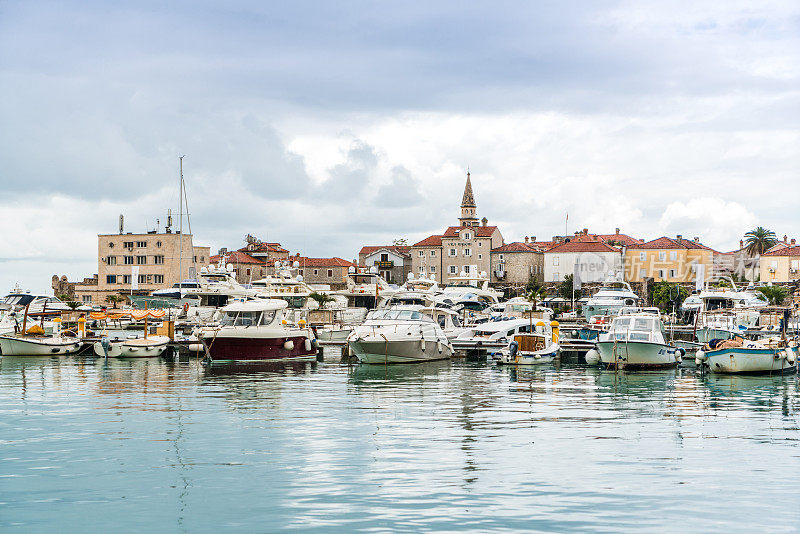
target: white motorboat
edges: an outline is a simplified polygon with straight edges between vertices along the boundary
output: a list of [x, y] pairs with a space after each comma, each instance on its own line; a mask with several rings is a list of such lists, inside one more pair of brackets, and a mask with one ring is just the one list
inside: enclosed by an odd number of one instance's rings
[[245, 287], [236, 280], [236, 274], [232, 264], [225, 265], [222, 259], [217, 266], [213, 265], [201, 268], [198, 278], [201, 287], [193, 289], [185, 294], [183, 307], [187, 321], [199, 322], [201, 323], [213, 321], [218, 311], [232, 301], [254, 298], [258, 295], [258, 290]]
[[75, 338], [63, 337], [60, 335], [46, 336], [28, 335], [0, 335], [0, 350], [3, 356], [42, 356], [65, 355], [73, 354], [79, 352], [84, 345], [82, 341]]
[[128, 358], [137, 358], [158, 357], [166, 350], [170, 339], [166, 336], [150, 336], [144, 337], [103, 339], [94, 343], [93, 348], [95, 355], [103, 357]]
[[533, 332], [516, 334], [508, 345], [499, 352], [496, 361], [499, 365], [536, 365], [550, 363], [560, 357], [559, 330], [559, 324], [555, 321], [548, 323], [540, 320], [535, 323]]
[[715, 340], [712, 347], [705, 345], [702, 350], [698, 350], [695, 355], [695, 360], [698, 366], [704, 366], [713, 373], [744, 373], [748, 374], [771, 373], [793, 373], [797, 371], [798, 365], [798, 347], [796, 341], [788, 342], [786, 340], [777, 338], [760, 342], [748, 341], [741, 338], [737, 338], [729, 340]]
[[396, 291], [390, 287], [388, 283], [379, 275], [375, 266], [368, 272], [359, 271], [354, 267], [349, 267], [346, 282], [346, 289], [334, 292], [333, 293], [347, 297], [347, 308], [369, 310], [377, 308], [381, 300], [391, 297]]
[[552, 319], [548, 314], [541, 312], [534, 312], [535, 318], [520, 318], [485, 322], [470, 327], [464, 332], [457, 336], [452, 342], [455, 349], [466, 351], [471, 357], [481, 357], [496, 352], [505, 347], [511, 342], [515, 334], [532, 332], [532, 323], [541, 320], [548, 322]]
[[666, 342], [661, 318], [657, 313], [637, 311], [632, 313], [619, 315], [613, 319], [609, 332], [600, 334], [595, 349], [586, 354], [586, 362], [598, 361], [608, 368], [623, 369], [653, 369], [674, 367], [679, 364], [685, 351]]
[[609, 282], [605, 282], [601, 288], [589, 299], [583, 307], [583, 312], [584, 316], [587, 320], [596, 315], [601, 315], [612, 316], [617, 315], [623, 307], [637, 306], [641, 304], [641, 300], [639, 296], [634, 293], [628, 283], [623, 281], [613, 281]]
[[398, 307], [387, 310], [383, 309], [370, 312], [365, 322], [354, 330], [347, 339], [351, 353], [355, 355], [360, 362], [370, 364], [413, 363], [447, 359], [451, 358], [453, 351], [452, 346], [437, 322], [414, 307]]
[[431, 278], [427, 278], [423, 275], [415, 278], [414, 273], [409, 273], [407, 281], [399, 288], [399, 292], [407, 292], [422, 293], [434, 295], [441, 293], [441, 289], [433, 276]]
[[34, 315], [46, 312], [53, 313], [72, 310], [68, 305], [55, 296], [40, 294], [33, 294], [29, 291], [24, 292], [16, 288], [4, 298], [0, 304], [0, 310], [11, 311], [23, 311], [27, 306], [29, 315]]
[[447, 308], [431, 307], [420, 307], [419, 311], [432, 318], [440, 327], [451, 342], [469, 329], [461, 322], [459, 314], [452, 310]]
[[489, 287], [489, 278], [485, 272], [477, 273], [473, 275], [463, 272], [458, 276], [449, 277], [447, 285], [443, 289], [443, 297], [450, 300], [454, 304], [460, 301], [466, 301], [474, 299], [482, 302], [490, 307], [499, 303], [499, 299], [503, 296], [501, 292]]
[[349, 336], [353, 331], [355, 327], [335, 324], [322, 326], [316, 329], [316, 338], [320, 344], [346, 344]]
[[221, 309], [222, 317], [218, 326], [197, 328], [193, 334], [205, 345], [206, 358], [209, 363], [316, 360], [317, 348], [312, 341], [314, 333], [302, 323], [298, 325], [289, 324], [283, 317], [288, 304], [285, 300], [273, 299], [256, 299], [248, 301], [231, 303]]

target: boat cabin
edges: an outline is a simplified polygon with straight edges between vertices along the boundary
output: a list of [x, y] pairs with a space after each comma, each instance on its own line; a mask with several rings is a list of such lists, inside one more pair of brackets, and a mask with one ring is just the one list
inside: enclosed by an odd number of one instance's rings
[[639, 313], [640, 314], [622, 315], [614, 318], [611, 325], [609, 334], [604, 334], [609, 336], [609, 341], [628, 342], [628, 341], [643, 342], [664, 343], [664, 336], [663, 323], [658, 315]]
[[263, 299], [259, 300], [238, 302], [233, 303], [221, 309], [222, 315], [220, 322], [220, 326], [225, 327], [237, 327], [268, 326], [283, 319], [283, 315], [282, 311], [288, 306], [285, 301], [277, 299]]

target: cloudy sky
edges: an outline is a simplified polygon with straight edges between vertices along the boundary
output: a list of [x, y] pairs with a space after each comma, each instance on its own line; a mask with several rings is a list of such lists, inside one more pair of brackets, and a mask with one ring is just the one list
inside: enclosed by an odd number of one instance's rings
[[796, 238], [800, 227], [800, 5], [796, 1], [466, 2], [107, 2], [43, 2], [2, 0], [0, 12], [0, 291], [15, 285], [45, 291], [54, 272], [76, 278], [96, 272], [96, 233], [114, 233], [121, 213], [130, 231], [152, 230], [170, 207], [177, 212], [178, 155], [186, 154], [184, 167], [195, 241], [213, 247], [240, 247], [247, 232], [308, 255], [353, 258], [362, 244], [380, 244], [402, 236], [413, 242], [456, 222], [467, 167], [471, 168], [479, 215], [500, 226], [506, 241], [562, 234], [567, 211], [570, 232], [585, 227], [602, 234], [618, 228], [637, 237], [696, 236], [721, 251], [735, 248], [743, 232], [760, 224]]

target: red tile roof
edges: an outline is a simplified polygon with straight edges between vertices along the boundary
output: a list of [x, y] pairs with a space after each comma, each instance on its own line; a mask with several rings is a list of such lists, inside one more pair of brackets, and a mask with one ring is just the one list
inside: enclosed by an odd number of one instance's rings
[[[226, 259], [226, 263], [237, 264], [252, 264], [265, 265], [264, 261], [255, 258], [241, 251], [231, 251], [225, 255]], [[213, 264], [218, 263], [220, 259], [219, 255], [209, 257], [209, 262]]]
[[648, 242], [630, 245], [628, 248], [635, 249], [700, 249], [715, 251], [706, 246], [688, 239], [682, 239], [680, 241], [664, 236]]
[[502, 245], [491, 250], [492, 253], [503, 253], [526, 252], [538, 252], [542, 251], [533, 243], [513, 242]]
[[298, 256], [292, 256], [289, 258], [292, 262], [296, 261], [300, 263], [300, 268], [307, 267], [355, 267], [356, 265], [351, 262], [338, 257], [326, 258], [313, 258]]
[[789, 246], [783, 248], [764, 253], [762, 256], [800, 256], [800, 246]]
[[255, 252], [272, 252], [285, 253], [290, 251], [285, 249], [278, 243], [259, 243], [252, 245], [247, 245], [239, 249], [239, 251], [252, 253]]
[[559, 244], [550, 248], [545, 252], [549, 253], [590, 252], [619, 252], [619, 250], [602, 241], [588, 240], [584, 241], [580, 240], [571, 240], [571, 241]]
[[378, 246], [363, 246], [359, 254], [369, 255], [379, 250], [386, 249], [394, 252], [400, 255], [409, 255], [411, 246], [385, 245], [380, 245]]
[[466, 229], [473, 230], [476, 237], [491, 237], [498, 227], [494, 226], [479, 226], [465, 227], [453, 226], [447, 228], [442, 237], [449, 238], [457, 237], [459, 231]]
[[412, 247], [442, 247], [442, 237], [444, 236], [438, 235], [432, 235], [412, 245]]
[[552, 241], [533, 241], [535, 242], [530, 243], [539, 247], [539, 248], [543, 250], [547, 250], [559, 244], [558, 242]]

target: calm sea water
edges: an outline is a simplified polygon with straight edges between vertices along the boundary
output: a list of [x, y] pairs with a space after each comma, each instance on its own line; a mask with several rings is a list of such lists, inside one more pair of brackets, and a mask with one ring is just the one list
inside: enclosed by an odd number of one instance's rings
[[283, 367], [209, 371], [194, 362], [13, 358], [0, 361], [0, 530], [24, 532], [140, 531], [144, 532], [293, 531], [671, 531], [794, 531], [800, 527], [800, 400], [797, 376], [756, 378], [701, 376], [688, 369], [652, 373], [618, 374], [575, 365], [521, 371], [461, 362], [367, 368], [325, 363]]

